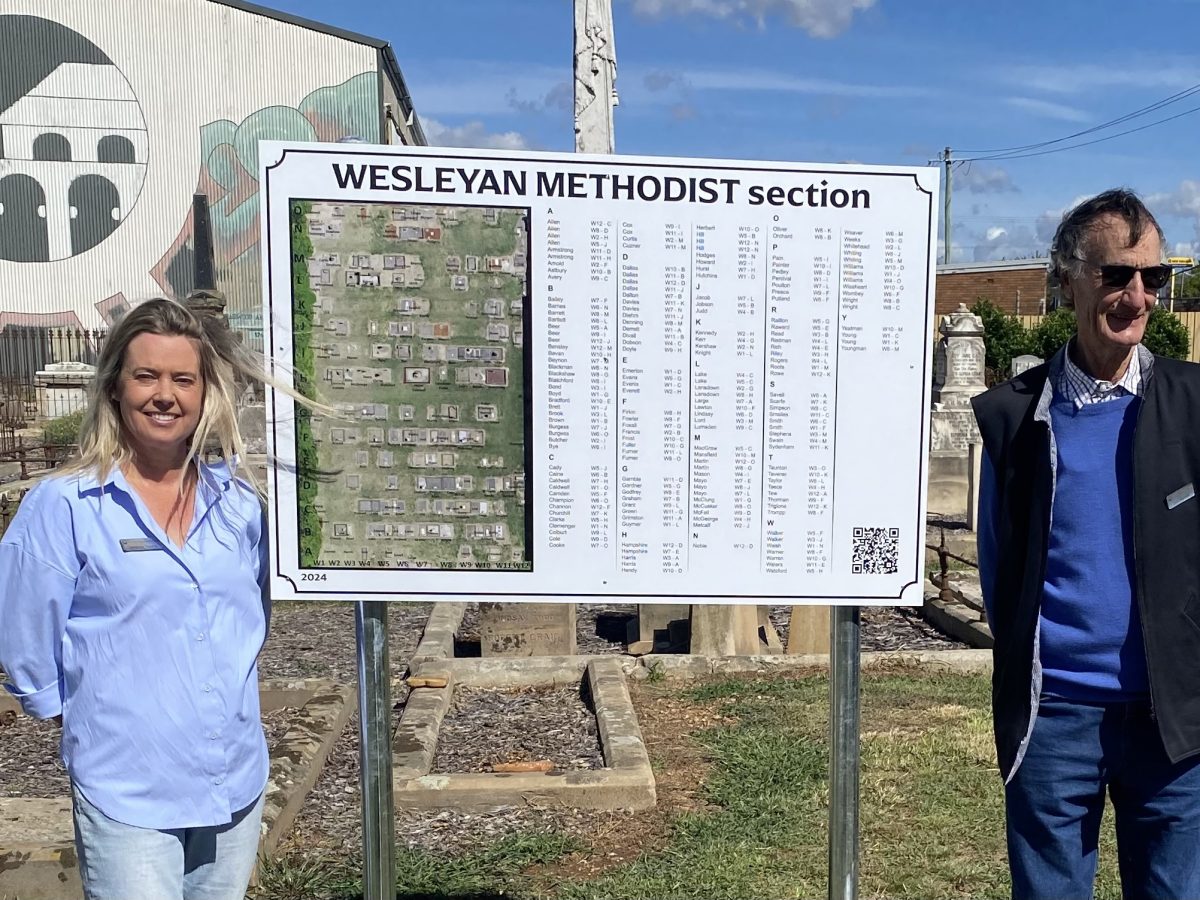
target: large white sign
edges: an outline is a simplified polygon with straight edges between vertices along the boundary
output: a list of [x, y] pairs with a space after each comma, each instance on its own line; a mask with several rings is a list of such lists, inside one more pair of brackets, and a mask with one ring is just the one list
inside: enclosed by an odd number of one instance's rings
[[335, 416], [307, 415], [280, 391], [268, 399], [273, 593], [276, 598], [506, 599], [905, 604], [921, 603], [937, 188], [935, 169], [263, 143], [265, 324], [279, 377], [339, 411]]

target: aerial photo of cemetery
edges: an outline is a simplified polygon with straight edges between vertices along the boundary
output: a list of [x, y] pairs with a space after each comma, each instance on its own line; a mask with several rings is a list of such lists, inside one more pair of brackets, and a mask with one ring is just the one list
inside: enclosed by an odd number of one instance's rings
[[532, 568], [526, 495], [529, 414], [527, 350], [528, 212], [524, 209], [298, 201], [292, 204], [294, 354], [297, 383], [309, 395], [338, 411], [338, 416], [299, 414], [297, 432], [298, 485], [302, 567], [330, 567], [528, 570]]

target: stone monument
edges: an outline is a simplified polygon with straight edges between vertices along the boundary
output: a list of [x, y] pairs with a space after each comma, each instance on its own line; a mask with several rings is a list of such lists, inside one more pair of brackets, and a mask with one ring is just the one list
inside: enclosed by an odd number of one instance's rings
[[619, 104], [615, 87], [617, 65], [615, 50], [611, 0], [575, 0], [574, 60], [576, 152], [614, 153], [613, 109]]
[[38, 414], [41, 418], [54, 419], [86, 409], [88, 388], [96, 374], [95, 367], [81, 362], [60, 362], [47, 364], [46, 368], [35, 373], [35, 385]]
[[968, 447], [980, 439], [970, 403], [971, 398], [986, 390], [984, 330], [981, 318], [971, 313], [963, 303], [956, 310], [943, 318], [939, 330], [943, 336], [940, 345], [945, 361], [945, 376], [931, 414], [929, 489], [929, 511], [956, 516], [963, 515], [968, 510]]

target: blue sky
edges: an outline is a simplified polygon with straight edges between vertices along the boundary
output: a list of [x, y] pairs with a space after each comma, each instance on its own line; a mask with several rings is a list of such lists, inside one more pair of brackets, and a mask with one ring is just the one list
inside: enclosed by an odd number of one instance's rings
[[[956, 158], [1056, 139], [1103, 124], [1197, 85], [1198, 93], [1070, 144], [1137, 127], [1200, 107], [1200, 57], [1192, 49], [1200, 29], [1200, 0], [1008, 0], [998, 3], [915, 0], [613, 0], [620, 103], [615, 120], [617, 152], [654, 155], [924, 165], [948, 145]], [[261, 0], [275, 8], [385, 39], [392, 43], [431, 143], [567, 151], [573, 148], [571, 101], [572, 0], [436, 0], [384, 5], [376, 0]], [[1141, 192], [1167, 231], [1169, 253], [1200, 256], [1200, 111], [1113, 140], [1046, 155], [965, 163], [954, 170], [952, 246], [955, 262], [1043, 254], [1062, 211], [1082, 197], [1119, 184]]]

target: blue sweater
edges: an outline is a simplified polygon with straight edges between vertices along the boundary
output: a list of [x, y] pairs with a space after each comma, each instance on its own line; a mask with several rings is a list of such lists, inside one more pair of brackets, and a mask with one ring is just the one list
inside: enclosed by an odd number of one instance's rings
[[1119, 701], [1148, 695], [1145, 649], [1136, 602], [1132, 525], [1132, 442], [1140, 398], [1127, 397], [1076, 409], [1070, 401], [1056, 399], [1049, 408], [1058, 456], [1050, 537], [1041, 610], [1041, 656], [1044, 692], [1080, 701]]

